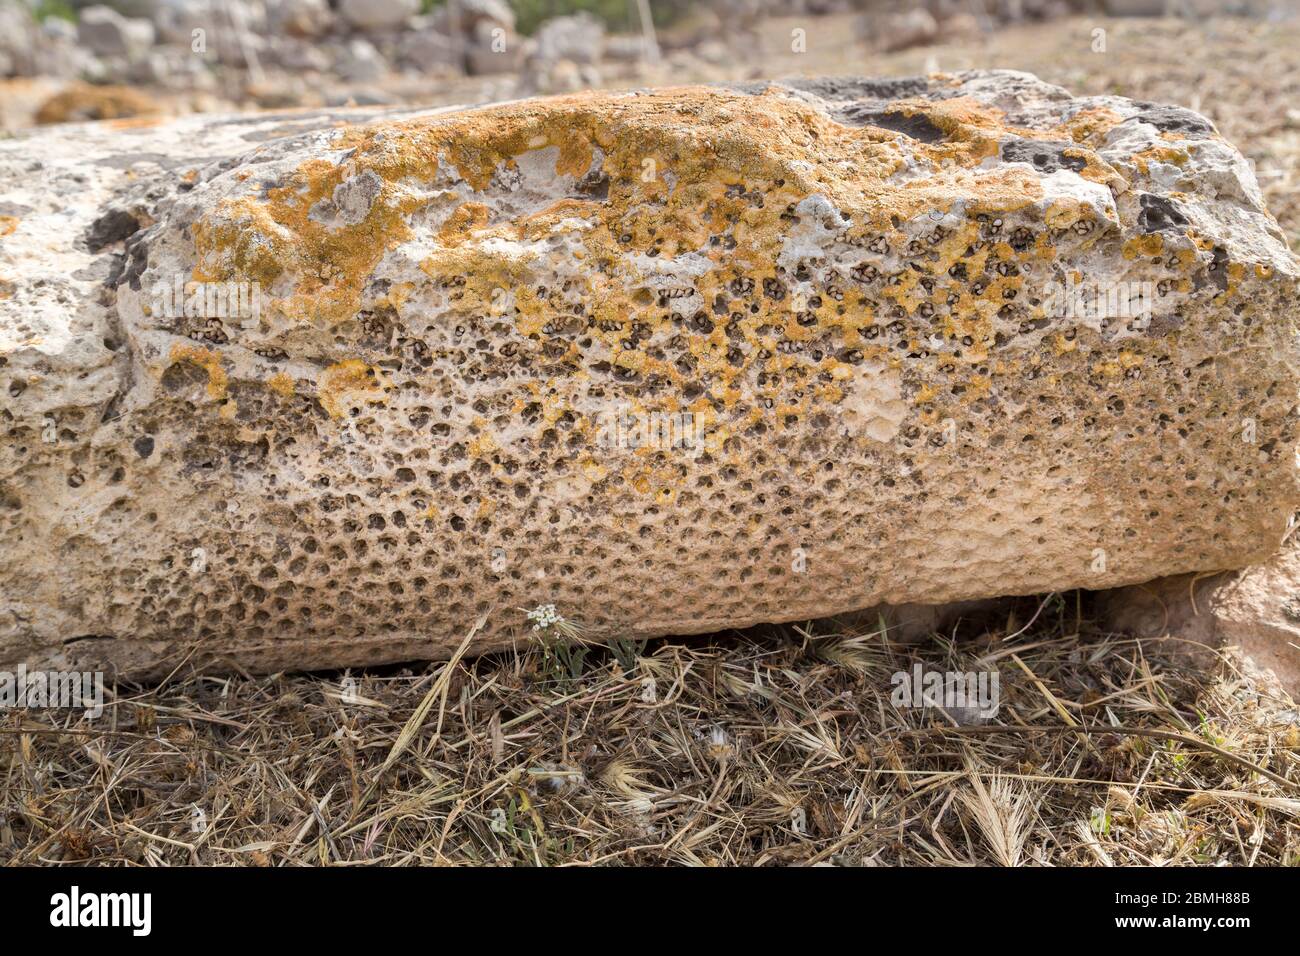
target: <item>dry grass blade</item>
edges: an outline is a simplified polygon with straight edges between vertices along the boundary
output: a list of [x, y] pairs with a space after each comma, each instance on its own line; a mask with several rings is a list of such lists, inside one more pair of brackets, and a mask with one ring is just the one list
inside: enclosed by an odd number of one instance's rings
[[1021, 866], [1032, 815], [1031, 798], [1028, 792], [1017, 789], [1015, 783], [995, 773], [985, 785], [982, 772], [969, 764], [970, 789], [961, 791], [960, 798], [999, 864], [1006, 867]]
[[[440, 704], [444, 709], [451, 675], [470, 646], [474, 637], [486, 622], [487, 617], [484, 613], [469, 631], [455, 652], [442, 668], [441, 672], [403, 727], [357, 808], [358, 811], [370, 801], [387, 773], [410, 745], [423, 725], [436, 699]], [[441, 733], [441, 721], [435, 733]]]

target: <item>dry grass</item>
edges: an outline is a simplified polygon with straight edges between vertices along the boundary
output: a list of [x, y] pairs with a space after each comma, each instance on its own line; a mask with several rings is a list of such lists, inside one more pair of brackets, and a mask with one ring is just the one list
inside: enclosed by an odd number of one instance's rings
[[[609, 649], [557, 642], [505, 655], [368, 674], [224, 679], [194, 675], [146, 690], [124, 687], [93, 726], [69, 712], [10, 712], [0, 727], [0, 857], [13, 862], [276, 865], [331, 864], [1035, 864], [1294, 864], [1300, 862], [1300, 715], [1292, 701], [1263, 696], [1223, 657], [1214, 672], [1186, 669], [1171, 642], [1143, 642], [1078, 628], [1074, 596], [1052, 597], [1034, 627], [1022, 629], [1037, 604], [1019, 602], [1020, 617], [907, 646], [874, 627], [797, 626]], [[999, 668], [1003, 703], [995, 722], [959, 727], [941, 711], [895, 708], [889, 675], [919, 661], [937, 670]]]

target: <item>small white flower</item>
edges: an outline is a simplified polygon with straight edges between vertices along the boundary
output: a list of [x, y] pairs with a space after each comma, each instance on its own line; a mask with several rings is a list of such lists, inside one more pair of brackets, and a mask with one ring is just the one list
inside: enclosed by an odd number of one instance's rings
[[569, 621], [559, 613], [554, 604], [545, 604], [525, 612], [528, 620], [533, 622], [533, 632], [549, 632], [569, 640], [577, 641], [583, 638], [583, 628], [576, 623]]
[[566, 623], [564, 618], [557, 611], [554, 604], [545, 604], [527, 612], [527, 619], [535, 622], [533, 626], [534, 631], [546, 630], [558, 624]]

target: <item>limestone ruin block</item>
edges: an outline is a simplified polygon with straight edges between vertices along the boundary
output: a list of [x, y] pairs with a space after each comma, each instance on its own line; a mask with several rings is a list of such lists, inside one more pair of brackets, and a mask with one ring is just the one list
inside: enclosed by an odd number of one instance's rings
[[1144, 581], [1159, 575], [1245, 566], [1272, 553], [1296, 504], [1297, 268], [1242, 156], [1194, 112], [1111, 97], [1079, 99], [1023, 73], [1000, 72], [584, 94], [457, 111], [332, 112], [128, 121], [44, 130], [0, 145], [0, 431], [0, 663], [110, 665], [127, 674], [154, 674], [188, 662], [264, 671], [349, 666], [447, 655], [483, 615], [475, 651], [533, 635], [526, 611], [545, 605], [595, 639], [689, 633], [832, 614], [879, 604], [932, 603]]

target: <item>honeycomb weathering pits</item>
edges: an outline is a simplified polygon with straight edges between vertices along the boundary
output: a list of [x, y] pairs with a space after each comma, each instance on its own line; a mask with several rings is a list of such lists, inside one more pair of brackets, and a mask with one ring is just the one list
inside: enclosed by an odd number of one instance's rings
[[[476, 648], [499, 647], [528, 632], [527, 610], [548, 603], [595, 638], [683, 633], [831, 614], [881, 603], [934, 602], [1127, 583], [1180, 572], [1243, 566], [1275, 550], [1295, 502], [1296, 263], [1263, 205], [1247, 162], [1196, 113], [1111, 97], [1079, 99], [1024, 74], [997, 71], [897, 80], [845, 79], [578, 95], [463, 111], [309, 114], [56, 129], [0, 146], [8, 232], [0, 242], [0, 385], [4, 390], [0, 468], [0, 661], [108, 663], [135, 674], [166, 670], [188, 655], [257, 670], [351, 665], [446, 655], [485, 614]], [[610, 416], [687, 423], [699, 442], [608, 441]], [[1061, 308], [1077, 288], [1145, 290], [1142, 308]]]

